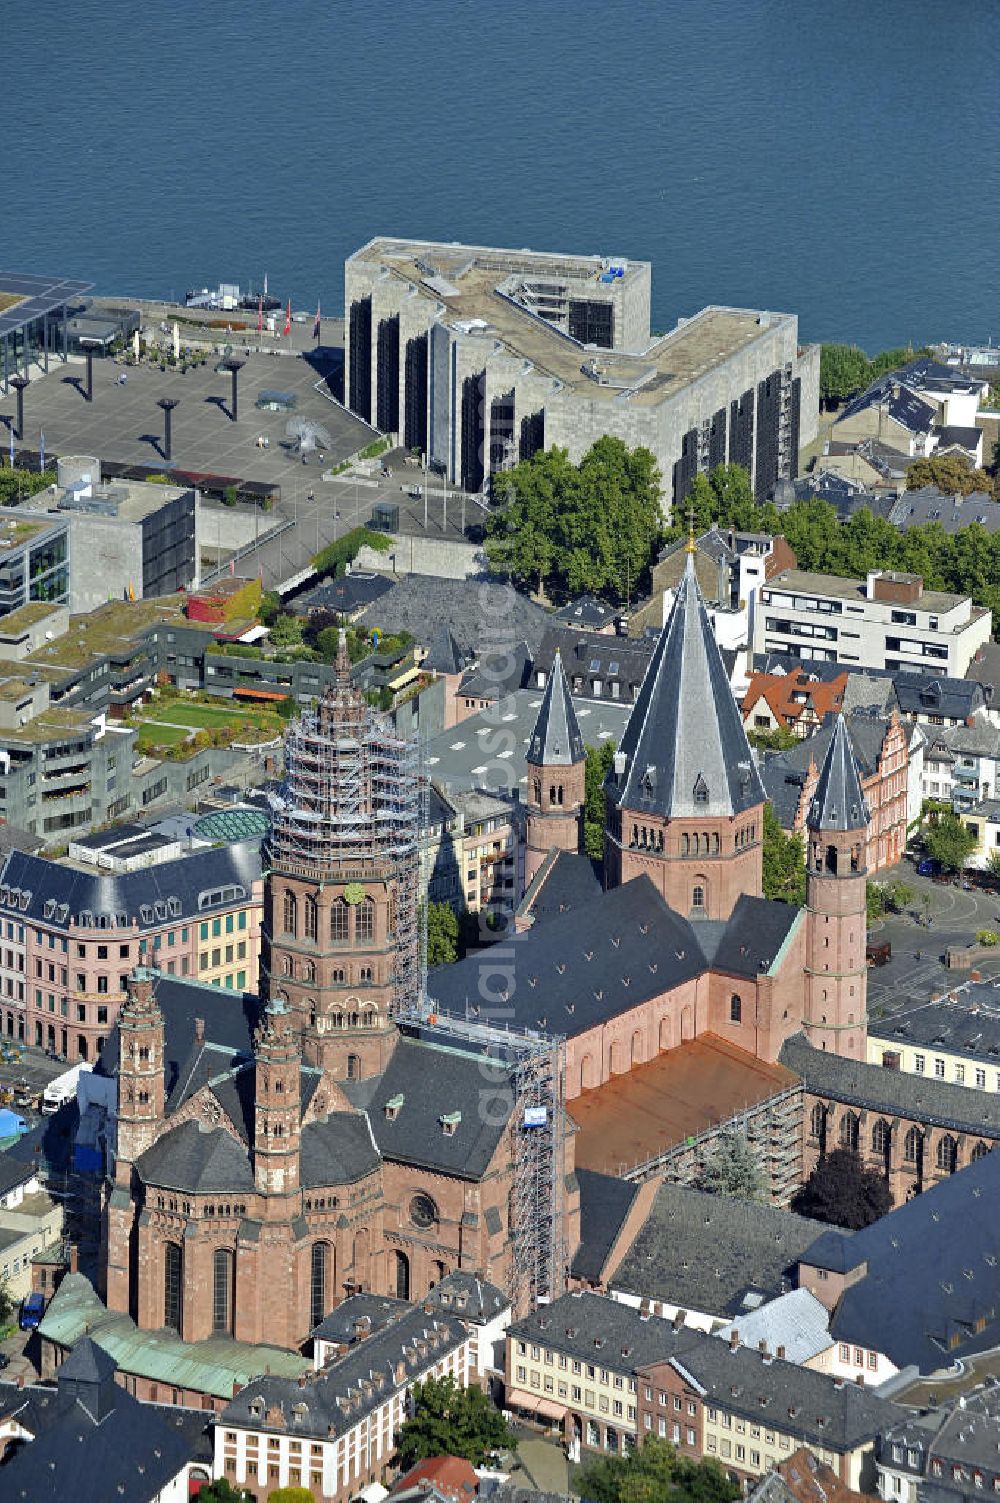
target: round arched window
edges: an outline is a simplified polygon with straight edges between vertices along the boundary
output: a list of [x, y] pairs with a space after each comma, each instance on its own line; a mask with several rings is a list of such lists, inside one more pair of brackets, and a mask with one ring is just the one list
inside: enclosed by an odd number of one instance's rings
[[436, 1222], [438, 1217], [437, 1208], [430, 1196], [419, 1192], [410, 1201], [409, 1212], [411, 1221], [416, 1227], [424, 1229], [428, 1228]]

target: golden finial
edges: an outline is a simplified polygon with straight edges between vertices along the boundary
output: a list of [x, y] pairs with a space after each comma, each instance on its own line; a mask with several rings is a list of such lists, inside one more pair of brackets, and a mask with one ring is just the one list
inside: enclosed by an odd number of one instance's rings
[[697, 552], [696, 548], [694, 518], [694, 513], [693, 506], [689, 506], [688, 511], [688, 537], [686, 545], [686, 552], [693, 555]]

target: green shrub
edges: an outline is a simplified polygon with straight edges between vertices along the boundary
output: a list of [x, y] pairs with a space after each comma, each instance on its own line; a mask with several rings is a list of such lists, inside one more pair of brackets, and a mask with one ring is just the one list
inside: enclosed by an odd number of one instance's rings
[[323, 549], [312, 558], [312, 566], [321, 577], [337, 574], [344, 565], [353, 561], [363, 546], [368, 546], [381, 553], [387, 553], [392, 546], [390, 540], [383, 535], [363, 526], [359, 526], [345, 533], [343, 537]]
[[1000, 939], [996, 931], [983, 929], [977, 932], [976, 937], [977, 943], [981, 946], [989, 948], [996, 947]]
[[374, 441], [368, 445], [359, 452], [359, 458], [363, 460], [375, 458], [387, 451], [390, 447], [388, 439], [383, 438]]

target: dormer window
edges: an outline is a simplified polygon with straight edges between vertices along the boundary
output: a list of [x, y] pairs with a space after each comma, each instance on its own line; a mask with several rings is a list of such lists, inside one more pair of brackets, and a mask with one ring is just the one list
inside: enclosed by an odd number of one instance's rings
[[709, 789], [703, 777], [699, 774], [694, 787], [694, 802], [697, 804], [707, 804], [709, 800]]
[[396, 1121], [406, 1098], [401, 1093], [387, 1099], [384, 1108], [384, 1113], [387, 1120], [392, 1121]]
[[454, 1136], [462, 1119], [462, 1115], [461, 1111], [455, 1111], [450, 1113], [444, 1114], [439, 1118], [444, 1135], [449, 1137]]

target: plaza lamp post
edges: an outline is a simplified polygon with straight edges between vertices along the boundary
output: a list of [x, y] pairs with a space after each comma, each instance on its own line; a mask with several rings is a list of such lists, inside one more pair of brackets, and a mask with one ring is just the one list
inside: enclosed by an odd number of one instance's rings
[[172, 411], [179, 403], [179, 399], [167, 398], [160, 398], [157, 404], [162, 410], [164, 414], [164, 430], [163, 453], [165, 462], [170, 463], [172, 459]]

